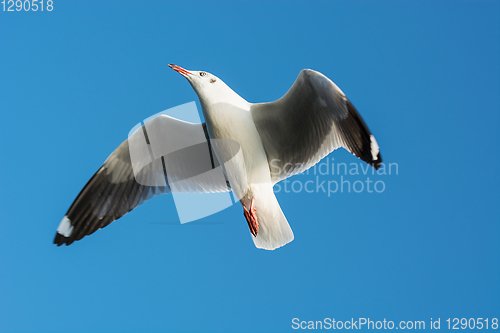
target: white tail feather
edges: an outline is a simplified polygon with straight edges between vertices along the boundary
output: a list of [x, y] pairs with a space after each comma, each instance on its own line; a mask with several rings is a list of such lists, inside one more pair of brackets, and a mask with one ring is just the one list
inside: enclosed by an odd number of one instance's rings
[[252, 194], [255, 201], [254, 203], [259, 225], [259, 230], [257, 236], [251, 236], [256, 247], [268, 250], [273, 250], [283, 246], [295, 239], [293, 233], [281, 209], [272, 189], [272, 185], [268, 184], [264, 185], [257, 185], [253, 184], [250, 185]]

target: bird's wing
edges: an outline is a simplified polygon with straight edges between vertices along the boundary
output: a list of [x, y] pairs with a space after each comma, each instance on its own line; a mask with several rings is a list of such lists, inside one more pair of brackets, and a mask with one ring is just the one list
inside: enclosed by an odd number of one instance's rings
[[111, 154], [78, 195], [58, 227], [54, 241], [56, 245], [69, 244], [106, 226], [113, 221], [121, 217], [145, 201], [156, 195], [172, 192], [201, 192], [205, 193], [230, 191], [229, 184], [212, 149], [205, 124], [194, 124], [178, 120], [162, 114], [140, 127]]
[[294, 84], [283, 97], [273, 102], [253, 104], [251, 108], [252, 116], [263, 143], [269, 163], [272, 179], [274, 183], [306, 170], [315, 164], [335, 149], [343, 147], [359, 158], [378, 169], [382, 161], [378, 145], [374, 137], [357, 111], [341, 90], [329, 78], [318, 72], [308, 69], [303, 69], [300, 73]]

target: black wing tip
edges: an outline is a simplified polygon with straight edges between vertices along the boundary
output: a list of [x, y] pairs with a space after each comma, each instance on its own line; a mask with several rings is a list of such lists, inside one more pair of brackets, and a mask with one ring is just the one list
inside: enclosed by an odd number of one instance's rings
[[365, 162], [376, 170], [380, 169], [381, 166], [383, 162], [380, 152], [378, 152], [376, 158], [374, 159], [370, 148], [370, 150], [363, 149], [362, 152], [361, 156], [358, 156], [361, 160]]
[[[363, 161], [375, 168], [377, 170], [380, 168], [383, 162], [380, 152], [381, 151], [378, 151], [375, 160], [373, 157], [371, 143], [370, 141], [366, 141], [363, 145], [365, 147], [358, 152], [353, 154], [355, 155]], [[355, 146], [350, 149], [354, 150]]]
[[348, 116], [345, 122], [345, 127], [341, 129], [343, 132], [348, 147], [350, 152], [378, 170], [382, 164], [382, 160], [380, 152], [380, 148], [375, 138], [368, 128], [363, 119], [349, 99], [345, 99], [348, 111]]
[[66, 237], [58, 233], [56, 233], [56, 235], [54, 239], [53, 244], [56, 244], [59, 248], [61, 245], [65, 245], [67, 246], [73, 243], [75, 241], [72, 239], [69, 238], [71, 237]]
[[65, 243], [64, 237], [65, 239], [65, 237], [58, 233], [56, 233], [56, 237], [55, 235], [53, 243], [57, 245], [58, 247]]
[[369, 164], [373, 166], [376, 170], [378, 170], [383, 162], [382, 158], [381, 157], [380, 153], [378, 153], [376, 160], [375, 160], [370, 163]]

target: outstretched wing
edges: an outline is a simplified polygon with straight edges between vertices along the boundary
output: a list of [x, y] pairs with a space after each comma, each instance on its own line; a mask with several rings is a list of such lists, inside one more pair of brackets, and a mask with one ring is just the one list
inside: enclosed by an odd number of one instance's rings
[[300, 73], [294, 84], [284, 96], [276, 101], [268, 103], [252, 104], [251, 112], [257, 129], [261, 137], [270, 167], [272, 179], [274, 183], [304, 171], [314, 165], [324, 157], [337, 148], [343, 147], [359, 158], [378, 169], [382, 161], [378, 145], [374, 137], [357, 111], [341, 90], [328, 78], [321, 73], [308, 69], [304, 69]]
[[212, 172], [221, 165], [212, 150], [205, 124], [194, 124], [178, 120], [165, 115], [161, 115], [141, 126], [111, 154], [78, 195], [58, 227], [54, 242], [58, 246], [64, 244], [68, 245], [104, 227], [154, 196], [171, 192], [217, 192], [230, 191], [229, 183], [222, 172]]

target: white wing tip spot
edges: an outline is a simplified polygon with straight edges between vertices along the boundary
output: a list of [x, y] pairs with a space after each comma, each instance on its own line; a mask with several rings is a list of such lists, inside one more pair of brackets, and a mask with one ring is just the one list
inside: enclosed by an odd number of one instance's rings
[[71, 234], [73, 230], [73, 226], [71, 224], [71, 220], [66, 216], [64, 216], [57, 229], [57, 232], [65, 237], [69, 237]]
[[370, 147], [373, 161], [376, 161], [379, 153], [379, 148], [378, 144], [373, 135], [370, 135]]

